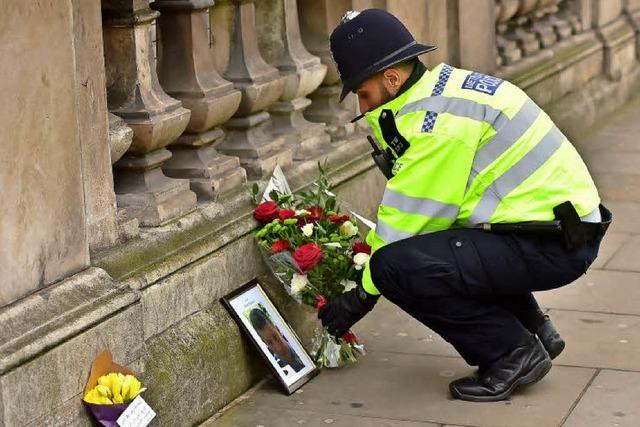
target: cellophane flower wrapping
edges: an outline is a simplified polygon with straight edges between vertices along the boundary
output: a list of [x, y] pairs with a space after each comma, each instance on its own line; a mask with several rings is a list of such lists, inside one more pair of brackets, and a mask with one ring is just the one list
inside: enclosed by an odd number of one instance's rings
[[[258, 186], [253, 187], [253, 198], [257, 206], [254, 211], [254, 216], [261, 225], [256, 233], [256, 239], [266, 262], [274, 275], [297, 302], [319, 308], [341, 294], [354, 288], [362, 280], [362, 270], [368, 259], [371, 249], [363, 240], [354, 214], [342, 207], [334, 194], [330, 192], [324, 169], [319, 163], [320, 177], [310, 190], [292, 193], [280, 168], [275, 171], [260, 202], [258, 200]], [[324, 328], [319, 327], [315, 332], [310, 353], [319, 368], [334, 368], [356, 362], [359, 356], [365, 354], [365, 349], [353, 332], [349, 331], [341, 337], [334, 337]]]

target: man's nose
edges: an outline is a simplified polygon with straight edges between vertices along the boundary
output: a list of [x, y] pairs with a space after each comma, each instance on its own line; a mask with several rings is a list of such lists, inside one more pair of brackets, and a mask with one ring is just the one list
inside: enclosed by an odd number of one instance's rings
[[358, 97], [360, 113], [363, 113], [368, 111], [369, 110], [369, 106], [368, 102]]

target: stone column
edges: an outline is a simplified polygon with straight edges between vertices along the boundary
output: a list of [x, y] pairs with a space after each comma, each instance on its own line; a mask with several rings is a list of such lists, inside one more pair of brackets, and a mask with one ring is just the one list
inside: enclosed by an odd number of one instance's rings
[[457, 31], [450, 35], [456, 38], [454, 45], [460, 65], [464, 68], [489, 73], [495, 72], [496, 66], [496, 41], [495, 26], [496, 14], [494, 0], [458, 0], [456, 13], [448, 21], [457, 23]]
[[108, 113], [109, 132], [109, 144], [111, 160], [112, 164], [116, 163], [127, 151], [130, 147], [133, 139], [133, 130], [127, 126], [123, 119], [111, 113]]
[[322, 63], [328, 67], [326, 75], [320, 87], [309, 96], [313, 103], [305, 111], [305, 116], [309, 121], [326, 123], [333, 140], [340, 140], [354, 133], [355, 125], [349, 121], [354, 117], [354, 112], [343, 107], [338, 101], [342, 86], [337, 69], [331, 57], [329, 46], [329, 36], [344, 14], [351, 9], [351, 0], [298, 0], [298, 7], [300, 22], [302, 30], [302, 39], [307, 49], [314, 55], [320, 57]]
[[523, 56], [530, 56], [537, 52], [541, 49], [540, 41], [535, 32], [532, 30], [530, 25], [531, 21], [530, 17], [534, 12], [537, 5], [540, 0], [519, 0], [518, 9], [511, 30], [506, 34], [506, 38], [509, 40], [515, 41], [522, 52]]
[[506, 37], [508, 29], [508, 25], [519, 9], [519, 0], [496, 0], [495, 20], [496, 24], [496, 43], [498, 54], [498, 58], [497, 65], [510, 65], [518, 61], [522, 58], [522, 52], [515, 39]]
[[114, 166], [114, 179], [117, 203], [140, 221], [143, 226], [156, 226], [161, 225], [193, 210], [196, 206], [196, 195], [189, 190], [189, 181], [168, 178], [162, 172], [161, 165], [171, 157], [171, 153], [164, 148], [183, 132], [189, 121], [190, 112], [183, 108], [180, 102], [168, 96], [160, 86], [153, 63], [154, 53], [151, 36], [151, 26], [159, 14], [149, 9], [148, 0], [103, 0], [103, 24], [108, 103], [110, 111], [124, 119], [134, 133], [132, 144], [128, 151]]
[[[122, 118], [111, 113], [108, 113], [109, 125], [109, 145], [111, 157], [111, 163], [114, 164], [125, 154], [130, 147], [133, 140], [134, 132], [126, 123]], [[122, 207], [117, 207], [117, 232], [119, 241], [123, 242], [139, 235], [139, 222], [137, 218], [131, 218], [126, 209]]]
[[213, 22], [225, 22], [224, 27], [228, 28], [228, 34], [220, 38], [228, 37], [229, 60], [224, 77], [232, 82], [242, 94], [239, 108], [233, 117], [225, 124], [228, 134], [226, 140], [218, 147], [221, 152], [240, 157], [241, 165], [246, 169], [249, 179], [263, 179], [269, 177], [276, 165], [284, 167], [292, 163], [292, 149], [288, 147], [284, 138], [272, 135], [270, 114], [265, 110], [282, 95], [285, 81], [275, 68], [265, 62], [259, 51], [255, 22], [255, 0], [219, 0], [211, 11]]
[[[71, 1], [73, 13], [72, 26], [74, 39], [72, 47], [75, 52], [74, 64], [76, 71], [76, 99], [78, 121], [77, 126], [81, 142], [82, 176], [88, 241], [91, 253], [113, 245], [117, 242], [116, 197], [114, 191], [112, 165], [110, 161], [110, 152], [108, 144], [107, 103], [101, 17], [101, 8], [99, 2], [83, 3]], [[46, 45], [50, 41], [40, 40]], [[5, 13], [11, 13], [5, 9]]]
[[326, 131], [324, 124], [308, 122], [303, 116], [303, 112], [312, 102], [305, 96], [318, 88], [326, 75], [327, 67], [321, 63], [319, 58], [310, 54], [303, 45], [301, 39], [296, 0], [262, 0], [256, 4], [256, 21], [259, 34], [259, 46], [266, 61], [276, 67], [285, 78], [284, 90], [279, 100], [269, 108], [273, 121], [274, 134], [285, 137], [294, 150], [294, 160], [303, 160], [316, 157], [327, 148], [330, 138]]
[[241, 100], [241, 93], [233, 88], [233, 84], [223, 79], [215, 70], [212, 53], [209, 46], [208, 11], [215, 0], [156, 0], [152, 7], [161, 12], [158, 22], [162, 53], [158, 67], [158, 75], [164, 90], [173, 97], [180, 100], [185, 108], [191, 111], [191, 117], [185, 132], [169, 148], [173, 155], [163, 166], [164, 173], [171, 177], [190, 179], [191, 188], [201, 200], [213, 200], [220, 194], [239, 187], [246, 181], [246, 174], [237, 157], [228, 156], [218, 153], [215, 147], [223, 141], [224, 133], [220, 126], [236, 112]]
[[604, 65], [605, 73], [611, 80], [618, 81], [634, 67], [636, 62], [636, 50], [635, 31], [627, 19], [623, 14], [623, 0], [594, 0], [593, 6], [593, 25], [598, 35], [604, 46]]
[[625, 8], [632, 26], [634, 28], [636, 35], [636, 55], [639, 60], [640, 58], [640, 0], [625, 0]]
[[[95, 82], [101, 82], [104, 77], [101, 72], [96, 77], [83, 69], [83, 64], [76, 64], [76, 60], [85, 58], [85, 51], [95, 39], [93, 34], [82, 34], [81, 27], [74, 27], [74, 11], [67, 1], [63, 8], [56, 2], [4, 2], [0, 16], [0, 59], [0, 92], [4, 96], [0, 108], [0, 185], [3, 201], [0, 205], [0, 302], [1, 307], [88, 267], [90, 262], [87, 218], [90, 214], [86, 192], [85, 173], [95, 176], [98, 171], [85, 171], [84, 167], [94, 167], [109, 155], [101, 152], [106, 142], [93, 135], [94, 127], [105, 129], [99, 135], [106, 136], [106, 120], [104, 106], [101, 114], [95, 114], [91, 100], [105, 96]], [[0, 425], [19, 414], [17, 404], [6, 405], [9, 390], [5, 388], [0, 399]], [[4, 347], [7, 328], [11, 337], [12, 322], [0, 322], [3, 327], [0, 343]], [[27, 423], [8, 421], [6, 425], [23, 425]], [[89, 124], [82, 121], [93, 119], [97, 122]], [[81, 46], [74, 45], [74, 41], [83, 42]], [[105, 180], [110, 179], [107, 174], [100, 176]], [[94, 157], [83, 160], [83, 155]], [[99, 185], [111, 184], [103, 181]]]
[[553, 46], [559, 39], [549, 15], [555, 14], [558, 10], [557, 6], [560, 0], [538, 0], [535, 11], [532, 15], [531, 19], [532, 21], [530, 27], [532, 32], [534, 32], [538, 38], [543, 49]]

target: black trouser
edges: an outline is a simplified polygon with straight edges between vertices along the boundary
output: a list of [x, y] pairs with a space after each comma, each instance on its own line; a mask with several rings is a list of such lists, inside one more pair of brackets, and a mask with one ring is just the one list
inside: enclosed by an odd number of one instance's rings
[[384, 296], [451, 343], [469, 365], [485, 366], [515, 348], [527, 332], [517, 314], [539, 308], [531, 292], [557, 288], [572, 282], [584, 273], [597, 256], [599, 244], [594, 242], [570, 251], [566, 249], [563, 240], [557, 236], [505, 235], [470, 229], [456, 229], [412, 237], [387, 245], [375, 252], [371, 259], [370, 265], [373, 282]]

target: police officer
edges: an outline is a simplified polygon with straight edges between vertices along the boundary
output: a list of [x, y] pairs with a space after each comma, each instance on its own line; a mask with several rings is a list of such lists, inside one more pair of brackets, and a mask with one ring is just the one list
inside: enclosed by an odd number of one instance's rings
[[353, 91], [380, 147], [374, 157], [388, 179], [378, 212], [376, 228], [366, 238], [374, 251], [359, 286], [337, 298], [318, 312], [320, 319], [338, 337], [372, 309], [380, 293], [452, 344], [468, 364], [480, 367], [474, 376], [455, 380], [449, 385], [453, 397], [473, 401], [493, 401], [505, 399], [520, 385], [537, 382], [549, 372], [552, 360], [566, 345], [547, 316], [542, 313], [531, 292], [556, 288], [570, 283], [584, 273], [597, 256], [600, 241], [612, 217], [600, 203], [598, 192], [580, 155], [551, 120], [521, 89], [502, 79], [441, 64], [429, 71], [416, 57], [436, 48], [418, 43], [399, 20], [384, 10], [370, 9], [362, 12], [348, 12], [330, 37], [330, 47], [343, 83], [341, 99]]

